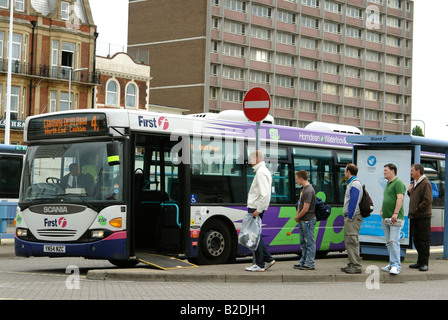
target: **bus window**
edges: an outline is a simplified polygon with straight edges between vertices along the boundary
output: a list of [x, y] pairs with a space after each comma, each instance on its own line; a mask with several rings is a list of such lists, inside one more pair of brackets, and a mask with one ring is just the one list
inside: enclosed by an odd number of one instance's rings
[[351, 152], [337, 151], [336, 152], [337, 165], [344, 165], [349, 164], [353, 162], [352, 158], [352, 154]]
[[431, 182], [433, 184], [433, 188], [437, 188], [438, 193], [438, 197], [434, 199], [432, 203], [433, 207], [444, 207], [444, 183], [445, 161], [440, 159], [440, 169], [437, 165], [438, 160], [429, 159], [425, 159], [420, 162], [425, 169], [425, 174]]
[[[330, 203], [335, 203], [336, 201], [334, 186], [335, 176], [333, 169], [333, 159], [331, 150], [326, 150], [310, 148], [294, 147], [293, 151], [294, 171], [304, 170], [308, 172], [309, 177], [309, 181], [313, 186], [316, 192], [323, 191], [326, 195], [326, 201]], [[299, 192], [296, 187], [296, 199], [298, 196]]]
[[22, 162], [22, 157], [15, 156], [1, 155], [0, 158], [0, 198], [18, 198], [19, 196], [20, 178], [21, 174]]
[[191, 194], [195, 195], [197, 203], [244, 203], [246, 199], [245, 184], [242, 176], [243, 168], [243, 146], [242, 142], [236, 141], [227, 141], [219, 139], [215, 139], [212, 141], [192, 139], [191, 152]]
[[272, 184], [271, 203], [293, 203], [294, 201], [292, 198], [290, 185], [289, 168], [290, 168], [289, 164], [281, 163], [272, 165], [277, 168], [273, 169], [271, 163], [268, 163], [267, 166], [270, 171], [273, 172], [272, 177]]

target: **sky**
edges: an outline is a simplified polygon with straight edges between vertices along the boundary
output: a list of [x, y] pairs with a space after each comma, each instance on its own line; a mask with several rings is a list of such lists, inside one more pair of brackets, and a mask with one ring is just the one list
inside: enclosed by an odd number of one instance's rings
[[[447, 52], [448, 47], [446, 31], [448, 0], [414, 0], [414, 6], [413, 68], [412, 81], [412, 127], [419, 126], [426, 131], [425, 137], [436, 139], [448, 140], [448, 101], [446, 94], [448, 90], [445, 86], [448, 82], [442, 79], [448, 79], [448, 63]], [[128, 0], [90, 0], [93, 17], [99, 33], [98, 42], [98, 53], [104, 55], [108, 53], [110, 42], [112, 51], [124, 51], [127, 43]]]

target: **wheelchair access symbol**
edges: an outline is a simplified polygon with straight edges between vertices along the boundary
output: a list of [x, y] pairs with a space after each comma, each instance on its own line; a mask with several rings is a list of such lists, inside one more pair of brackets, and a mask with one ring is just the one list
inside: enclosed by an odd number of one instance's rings
[[190, 203], [193, 204], [197, 203], [197, 198], [196, 194], [191, 194]]

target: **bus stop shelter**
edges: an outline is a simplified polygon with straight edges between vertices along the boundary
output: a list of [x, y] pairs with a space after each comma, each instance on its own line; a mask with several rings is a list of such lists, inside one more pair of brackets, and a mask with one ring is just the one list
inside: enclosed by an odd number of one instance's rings
[[[410, 182], [410, 168], [412, 164], [420, 163], [422, 152], [434, 153], [441, 154], [445, 159], [445, 163], [447, 163], [448, 151], [448, 140], [440, 140], [408, 135], [376, 135], [372, 136], [355, 135], [347, 137], [347, 142], [354, 144], [353, 149], [353, 159], [359, 168], [358, 176], [363, 183], [374, 201], [375, 209], [371, 216], [365, 220], [367, 229], [363, 227], [369, 234], [369, 226], [373, 232], [363, 238], [362, 232], [360, 235], [361, 249], [365, 243], [374, 243], [378, 237], [374, 228], [378, 228], [379, 213], [381, 209], [383, 188], [378, 187], [378, 183], [384, 183], [382, 174], [383, 168], [386, 163], [395, 163], [399, 169], [398, 176], [407, 186]], [[443, 225], [444, 229], [443, 238], [443, 259], [448, 259], [448, 216], [447, 209], [443, 211]], [[406, 248], [412, 248], [412, 241], [409, 234], [409, 224], [405, 223], [403, 235]], [[445, 170], [444, 181], [445, 188], [446, 188], [448, 179], [448, 170]], [[448, 197], [445, 193], [444, 200], [444, 208], [448, 208]], [[410, 198], [405, 197], [405, 213], [407, 216], [407, 206]]]

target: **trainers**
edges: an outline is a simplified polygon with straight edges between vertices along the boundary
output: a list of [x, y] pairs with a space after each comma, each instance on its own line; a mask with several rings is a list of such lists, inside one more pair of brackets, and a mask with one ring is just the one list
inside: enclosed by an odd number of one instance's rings
[[266, 270], [273, 266], [273, 264], [274, 266], [276, 262], [277, 261], [273, 260], [270, 262], [266, 262], [265, 265], [265, 270]]
[[340, 269], [342, 270], [340, 271], [342, 271], [349, 274], [358, 274], [362, 273], [362, 269], [355, 269], [348, 267], [344, 267]]
[[252, 266], [244, 269], [247, 271], [254, 272], [264, 272], [265, 270], [265, 268], [262, 268], [255, 264], [255, 265]]
[[315, 270], [315, 267], [313, 267], [305, 265], [301, 265], [297, 268], [300, 270]]
[[394, 266], [395, 267], [391, 267], [390, 270], [390, 274], [394, 275], [398, 275], [400, 272], [399, 268]]
[[391, 268], [391, 266], [389, 265], [386, 266], [381, 268], [382, 271], [386, 272], [390, 272]]

